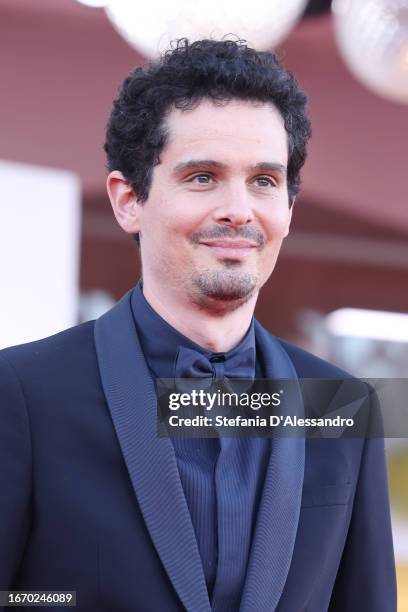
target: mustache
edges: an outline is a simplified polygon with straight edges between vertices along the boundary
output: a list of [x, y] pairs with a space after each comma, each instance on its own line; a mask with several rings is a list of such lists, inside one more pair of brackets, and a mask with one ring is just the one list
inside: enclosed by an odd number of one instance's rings
[[255, 243], [258, 247], [262, 248], [265, 244], [265, 240], [264, 235], [260, 231], [253, 227], [244, 226], [239, 228], [232, 228], [225, 226], [217, 226], [207, 230], [197, 231], [190, 235], [189, 240], [191, 243], [196, 244], [208, 240], [213, 240], [225, 238], [228, 239], [238, 239], [240, 238], [248, 240]]

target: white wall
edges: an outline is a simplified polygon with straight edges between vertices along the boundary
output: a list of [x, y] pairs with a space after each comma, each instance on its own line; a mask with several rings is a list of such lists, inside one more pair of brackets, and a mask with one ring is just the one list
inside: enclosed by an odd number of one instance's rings
[[65, 171], [25, 165], [7, 161], [0, 161], [0, 347], [18, 344], [50, 335], [76, 323], [78, 315], [81, 201], [79, 180], [76, 175]]

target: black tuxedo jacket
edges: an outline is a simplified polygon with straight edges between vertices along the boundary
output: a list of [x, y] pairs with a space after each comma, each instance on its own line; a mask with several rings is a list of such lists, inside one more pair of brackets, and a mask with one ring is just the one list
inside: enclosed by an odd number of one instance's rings
[[[78, 608], [88, 610], [159, 612], [210, 612], [210, 605], [194, 531], [181, 484], [171, 441], [156, 436], [156, 395], [138, 339], [127, 294], [113, 309], [95, 322], [88, 322], [45, 339], [0, 351], [0, 590], [76, 590]], [[396, 612], [396, 592], [383, 440], [379, 438], [304, 439], [302, 463], [295, 463], [288, 452], [285, 472], [269, 466], [252, 546], [240, 612]], [[274, 343], [280, 343], [299, 378], [342, 378], [343, 373], [322, 360], [272, 336], [256, 322], [256, 343], [267, 364]], [[280, 484], [279, 500], [270, 493], [276, 478]]]

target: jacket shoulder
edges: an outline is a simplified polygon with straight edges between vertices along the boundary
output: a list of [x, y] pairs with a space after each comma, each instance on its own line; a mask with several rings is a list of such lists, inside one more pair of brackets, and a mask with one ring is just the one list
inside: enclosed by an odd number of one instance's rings
[[278, 341], [290, 357], [300, 378], [331, 378], [335, 379], [340, 378], [353, 378], [352, 374], [325, 360], [286, 340], [276, 337]]
[[45, 338], [18, 345], [5, 348], [0, 351], [0, 359], [7, 362], [19, 372], [32, 368], [44, 370], [50, 373], [59, 364], [64, 367], [72, 367], [73, 363], [73, 359], [78, 360], [95, 353], [94, 340], [94, 321], [88, 321], [57, 333]]

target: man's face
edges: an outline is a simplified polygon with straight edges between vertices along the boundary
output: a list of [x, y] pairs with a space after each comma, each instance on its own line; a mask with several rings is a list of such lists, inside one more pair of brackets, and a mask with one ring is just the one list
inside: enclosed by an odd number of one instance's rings
[[182, 295], [197, 304], [236, 307], [245, 302], [257, 293], [273, 271], [283, 239], [287, 235], [291, 217], [288, 202], [286, 171], [288, 156], [287, 135], [281, 115], [270, 105], [234, 100], [217, 107], [210, 100], [204, 100], [192, 111], [172, 110], [167, 119], [168, 141], [160, 156], [160, 164], [154, 167], [152, 183], [148, 199], [140, 207], [138, 219], [144, 284]]

